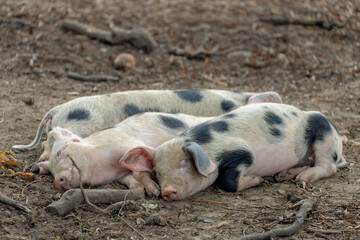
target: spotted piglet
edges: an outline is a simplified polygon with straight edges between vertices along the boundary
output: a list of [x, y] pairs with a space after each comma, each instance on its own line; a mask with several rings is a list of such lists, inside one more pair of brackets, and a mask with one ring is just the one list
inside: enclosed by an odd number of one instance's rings
[[[55, 127], [60, 127], [65, 128], [82, 137], [86, 137], [95, 132], [114, 125], [133, 115], [140, 113], [147, 112], [183, 113], [197, 116], [217, 116], [225, 113], [244, 105], [262, 102], [272, 102], [281, 103], [281, 97], [275, 92], [263, 92], [259, 93], [237, 92], [222, 90], [200, 89], [190, 89], [188, 90], [143, 90], [119, 92], [101, 95], [81, 97], [55, 107], [46, 113], [39, 125], [34, 139], [29, 145], [13, 145], [12, 151], [17, 152], [21, 150], [27, 150], [34, 149], [40, 140], [43, 129], [46, 127], [48, 132]], [[47, 160], [51, 151], [52, 142], [45, 141], [43, 144], [44, 152], [38, 161], [43, 161]]]
[[135, 155], [124, 156], [121, 164], [135, 171], [145, 171], [153, 166], [161, 188], [163, 198], [168, 201], [185, 198], [202, 190], [214, 183], [219, 187], [227, 191], [236, 192], [257, 185], [263, 181], [263, 177], [272, 176], [278, 173], [301, 181], [312, 182], [335, 174], [338, 167], [344, 166], [346, 162], [342, 155], [342, 140], [336, 128], [329, 119], [320, 112], [312, 111], [303, 111], [293, 106], [283, 104], [265, 103], [243, 106], [231, 112], [215, 118], [187, 130], [179, 136], [160, 145], [156, 151], [152, 148], [138, 148]]

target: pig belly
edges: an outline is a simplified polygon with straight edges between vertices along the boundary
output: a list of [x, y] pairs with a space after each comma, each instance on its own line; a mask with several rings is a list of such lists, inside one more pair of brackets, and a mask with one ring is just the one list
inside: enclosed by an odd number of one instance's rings
[[299, 162], [295, 154], [295, 142], [294, 138], [291, 140], [287, 138], [278, 144], [270, 144], [265, 141], [257, 142], [253, 148], [252, 146], [254, 157], [254, 161], [252, 165], [244, 175], [254, 175], [263, 177], [272, 176], [279, 172], [296, 166]]

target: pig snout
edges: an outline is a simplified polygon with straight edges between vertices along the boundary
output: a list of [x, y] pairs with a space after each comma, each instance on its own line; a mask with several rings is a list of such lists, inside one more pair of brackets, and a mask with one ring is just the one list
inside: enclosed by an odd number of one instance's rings
[[162, 193], [162, 196], [165, 201], [170, 201], [175, 200], [179, 198], [180, 194], [178, 190], [171, 186], [166, 186], [168, 187], [165, 187]]
[[59, 176], [59, 177], [55, 179], [54, 183], [53, 183], [55, 188], [58, 189], [62, 189], [67, 190], [71, 188], [70, 186], [70, 182], [68, 178], [65, 176]]

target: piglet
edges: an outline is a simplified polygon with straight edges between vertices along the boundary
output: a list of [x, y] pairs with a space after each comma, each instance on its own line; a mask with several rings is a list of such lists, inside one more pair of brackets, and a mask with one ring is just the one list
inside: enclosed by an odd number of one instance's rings
[[[143, 90], [119, 92], [101, 95], [81, 97], [55, 107], [46, 113], [40, 123], [34, 139], [29, 145], [13, 145], [12, 151], [17, 152], [24, 150], [34, 149], [39, 142], [44, 128], [46, 128], [47, 132], [58, 126], [69, 130], [75, 134], [82, 137], [86, 137], [93, 133], [105, 128], [110, 127], [133, 115], [144, 112], [161, 112], [172, 113], [176, 112], [199, 116], [217, 116], [244, 105], [261, 102], [282, 102], [280, 96], [275, 92], [265, 92], [257, 93], [237, 92], [221, 90], [201, 89], [190, 89], [186, 90]], [[44, 152], [39, 161], [47, 160], [52, 147], [52, 142], [46, 141], [42, 144]]]
[[187, 130], [179, 136], [164, 143], [156, 149], [141, 146], [124, 156], [120, 165], [136, 171], [148, 171], [152, 168], [156, 172], [163, 198], [168, 201], [185, 198], [202, 190], [214, 183], [219, 187], [227, 191], [234, 192], [258, 185], [263, 181], [263, 177], [272, 176], [278, 173], [284, 176], [311, 183], [334, 174], [338, 168], [343, 166], [347, 163], [342, 155], [342, 140], [336, 128], [330, 120], [320, 112], [312, 111], [304, 111], [290, 105], [271, 103], [261, 103], [244, 106], [224, 115], [212, 119]]
[[51, 172], [55, 179], [54, 183], [54, 187], [60, 189], [68, 189], [79, 186], [80, 178], [79, 172], [70, 159], [70, 157], [74, 160], [81, 172], [81, 180], [83, 184], [90, 185], [97, 185], [117, 180], [131, 188], [142, 188], [144, 186], [147, 193], [158, 196], [160, 192], [157, 184], [153, 181], [148, 173], [134, 173], [126, 167], [121, 166], [119, 163], [122, 157], [135, 146], [155, 148], [164, 142], [176, 136], [185, 130], [190, 127], [208, 120], [209, 118], [198, 117], [182, 114], [172, 114], [148, 112], [136, 115], [126, 119], [113, 127], [94, 133], [87, 137], [83, 138], [66, 129], [59, 127], [55, 127], [48, 135], [48, 139], [51, 139], [53, 146], [49, 160], [38, 162], [36, 167], [42, 175]]

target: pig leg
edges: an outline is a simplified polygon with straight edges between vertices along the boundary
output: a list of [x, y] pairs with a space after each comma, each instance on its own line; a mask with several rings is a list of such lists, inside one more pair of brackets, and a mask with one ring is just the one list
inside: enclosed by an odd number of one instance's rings
[[257, 185], [264, 181], [265, 180], [261, 177], [259, 176], [247, 175], [249, 176], [244, 176], [239, 179], [237, 187], [237, 191], [240, 191]]
[[279, 181], [284, 181], [289, 180], [294, 178], [301, 172], [309, 168], [311, 166], [302, 166], [304, 167], [299, 167], [287, 169], [276, 174], [275, 177], [276, 181], [281, 182]]
[[137, 181], [131, 173], [128, 174], [119, 180], [120, 183], [126, 185], [129, 189], [138, 188], [144, 189], [144, 187], [141, 183]]
[[133, 174], [134, 178], [142, 184], [145, 188], [147, 194], [149, 195], [153, 195], [157, 197], [160, 195], [160, 188], [157, 183], [153, 181], [149, 172], [135, 172], [134, 170]]
[[328, 159], [327, 153], [329, 149], [329, 143], [320, 142], [316, 143], [315, 143], [314, 147], [315, 163], [314, 167], [311, 167], [301, 172], [297, 175], [296, 180], [303, 181], [311, 183], [323, 178], [325, 178], [335, 174], [336, 170], [336, 165], [333, 159]]
[[299, 173], [296, 178], [296, 180], [312, 183], [320, 179], [328, 177], [336, 173], [336, 166], [335, 164], [331, 164], [330, 162], [326, 160], [322, 160], [313, 167], [309, 168], [304, 171]]
[[37, 162], [48, 161], [50, 157], [51, 151], [51, 150], [48, 140], [42, 143], [42, 149], [44, 150], [42, 154], [38, 160]]

